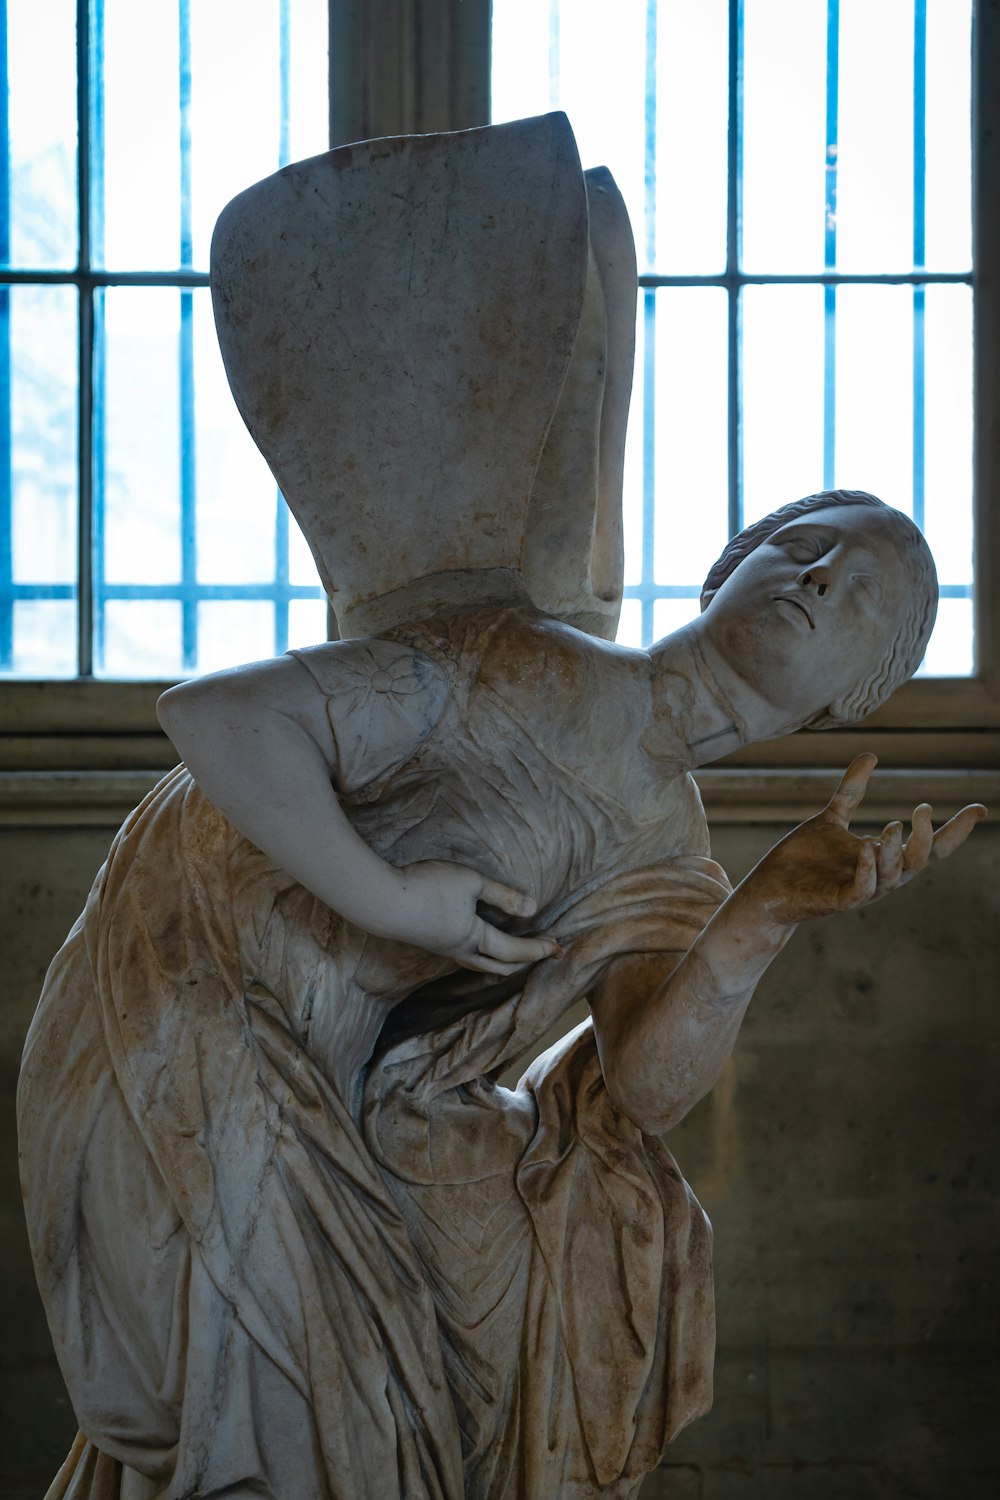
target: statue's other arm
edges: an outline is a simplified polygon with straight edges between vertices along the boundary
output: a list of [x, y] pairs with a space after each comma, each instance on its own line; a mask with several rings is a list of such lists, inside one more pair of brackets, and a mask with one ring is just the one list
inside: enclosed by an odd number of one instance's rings
[[[199, 678], [168, 690], [158, 702], [159, 720], [203, 791], [241, 833], [315, 895], [353, 923], [378, 936], [411, 943], [475, 969], [504, 975], [550, 954], [556, 945], [547, 939], [514, 937], [497, 930], [477, 914], [479, 900], [514, 915], [530, 915], [534, 904], [520, 893], [458, 865], [432, 860], [396, 869], [378, 856], [354, 831], [330, 782], [336, 770], [337, 748], [324, 694], [297, 658], [285, 657]], [[356, 711], [373, 716], [365, 726], [368, 741], [376, 743], [379, 733], [377, 694]]]
[[620, 1107], [648, 1134], [661, 1134], [673, 1126], [711, 1089], [728, 1057], [758, 980], [802, 920], [860, 908], [910, 880], [932, 859], [944, 858], [959, 846], [986, 811], [981, 805], [968, 806], [934, 833], [929, 805], [922, 804], [914, 811], [911, 837], [904, 845], [902, 823], [891, 822], [877, 839], [852, 836], [847, 824], [860, 802], [876, 760], [867, 754], [855, 759], [827, 807], [776, 844], [720, 907], [681, 960], [664, 979], [661, 960], [643, 957], [619, 960], [590, 998], [606, 1087]]

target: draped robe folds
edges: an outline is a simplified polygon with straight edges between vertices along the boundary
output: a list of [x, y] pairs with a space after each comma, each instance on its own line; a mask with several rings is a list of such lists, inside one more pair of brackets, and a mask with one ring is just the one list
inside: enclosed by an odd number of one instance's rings
[[[631, 1497], [674, 1433], [710, 1405], [713, 1323], [709, 1228], [663, 1142], [643, 1135], [607, 1095], [589, 1020], [532, 1064], [515, 1090], [496, 1083], [623, 954], [660, 954], [667, 974], [727, 894], [725, 875], [708, 857], [703, 815], [690, 779], [670, 778], [637, 812], [541, 746], [492, 661], [511, 645], [493, 623], [472, 618], [401, 639], [324, 647], [301, 658], [328, 695], [335, 728], [369, 691], [386, 693], [400, 726], [376, 758], [362, 738], [342, 736], [339, 790], [358, 831], [391, 862], [453, 857], [532, 891], [563, 952], [498, 986], [487, 982], [449, 1012], [444, 960], [366, 935], [311, 896], [235, 831], [179, 766], [122, 826], [83, 913], [52, 966], [26, 1048], [20, 1099], [24, 1193], [40, 1287], [81, 1432], [49, 1495], [69, 1500], [257, 1494], [280, 1500], [462, 1500]], [[428, 1024], [382, 1025], [413, 992], [408, 1007]]]

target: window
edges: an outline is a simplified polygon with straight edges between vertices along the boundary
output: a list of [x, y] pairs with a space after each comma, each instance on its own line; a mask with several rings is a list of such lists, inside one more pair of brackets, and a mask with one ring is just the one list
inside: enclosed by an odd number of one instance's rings
[[328, 134], [326, 0], [242, 0], [239, 5], [188, 0], [0, 0], [9, 85], [0, 107], [0, 318], [0, 670], [43, 675], [170, 677], [230, 664], [235, 656], [265, 656], [326, 635], [326, 604], [306, 547], [233, 406], [218, 352], [207, 285], [210, 235], [218, 211], [237, 191], [289, 160], [323, 148]]
[[[706, 507], [706, 524], [719, 538], [740, 520], [793, 493], [833, 481], [882, 487], [888, 500], [920, 504], [914, 484], [913, 446], [897, 435], [896, 472], [905, 471], [911, 499], [866, 464], [864, 474], [838, 468], [838, 444], [843, 448], [851, 419], [845, 396], [852, 319], [854, 328], [865, 322], [864, 296], [887, 296], [887, 325], [899, 331], [892, 356], [898, 361], [885, 378], [908, 387], [901, 410], [914, 395], [921, 377], [914, 361], [914, 331], [924, 319], [924, 512], [945, 513], [932, 493], [941, 460], [928, 457], [934, 451], [933, 423], [941, 422], [942, 401], [967, 402], [968, 375], [940, 380], [941, 323], [933, 298], [953, 309], [969, 296], [968, 257], [953, 246], [944, 257], [932, 244], [928, 229], [921, 266], [912, 221], [902, 250], [876, 264], [850, 260], [847, 195], [847, 63], [850, 35], [859, 15], [895, 19], [896, 31], [872, 49], [871, 89], [881, 89], [885, 72], [897, 89], [912, 89], [918, 75], [920, 9], [926, 17], [927, 140], [931, 141], [925, 196], [963, 190], [969, 175], [967, 145], [951, 151], [945, 183], [933, 162], [933, 100], [940, 74], [962, 72], [961, 47], [951, 45], [954, 66], [941, 51], [939, 19], [956, 11], [968, 26], [969, 7], [964, 0], [623, 0], [614, 7], [599, 6], [597, 20], [577, 25], [576, 17], [591, 14], [587, 0], [494, 0], [496, 116], [547, 109], [561, 101], [569, 108], [587, 163], [607, 158], [629, 197], [643, 264], [641, 341], [650, 306], [655, 337], [642, 344], [633, 404], [633, 448], [629, 456], [628, 493], [632, 496], [628, 611], [633, 638], [643, 628], [665, 628], [691, 606], [693, 591], [701, 580], [708, 539], [696, 537], [679, 546], [669, 520], [658, 519], [656, 507], [668, 502], [668, 478], [683, 475], [683, 461], [703, 486], [714, 464], [713, 505]], [[989, 416], [1000, 404], [1000, 11], [979, 3], [972, 6], [974, 103], [972, 191], [975, 403], [978, 414], [974, 438], [976, 595], [969, 603], [968, 528], [946, 563], [939, 538], [933, 536], [949, 595], [946, 611], [975, 620], [975, 671], [908, 684], [863, 731], [813, 734], [765, 748], [744, 764], [840, 765], [856, 748], [874, 748], [897, 765], [993, 765], [998, 753], [998, 693], [994, 642], [1000, 632], [1000, 562], [993, 517], [1000, 489], [1000, 436]], [[337, 142], [399, 132], [459, 129], [483, 123], [490, 113], [490, 0], [329, 0], [331, 137]], [[811, 262], [778, 261], [752, 221], [754, 154], [761, 160], [768, 131], [782, 124], [755, 114], [750, 90], [743, 99], [743, 155], [740, 161], [738, 132], [730, 133], [729, 102], [735, 92], [739, 104], [739, 44], [748, 74], [762, 54], [768, 12], [788, 28], [811, 31], [824, 59], [834, 23], [843, 75], [832, 92], [824, 69], [813, 91], [804, 91], [814, 137], [817, 118], [825, 180], [827, 143], [837, 143], [841, 217], [832, 244], [825, 221], [822, 184], [819, 216], [813, 215]], [[62, 767], [163, 765], [164, 745], [155, 732], [156, 683], [112, 683], [83, 679], [56, 684], [10, 680], [4, 688], [0, 764]], [[90, 281], [74, 277], [72, 244], [47, 271], [11, 241], [0, 247], [24, 269], [0, 272], [0, 295], [58, 293], [65, 299], [59, 357], [33, 373], [51, 382], [54, 406], [70, 411], [70, 438], [47, 472], [58, 469], [70, 489], [81, 456], [72, 430], [73, 414], [84, 404], [72, 373], [76, 368], [75, 285], [95, 287], [95, 326], [102, 299], [154, 291], [172, 299], [178, 325], [181, 293], [190, 289], [195, 311], [208, 292], [195, 231], [190, 267], [179, 266], [177, 249], [165, 270], [158, 253], [112, 274], [92, 258]], [[811, 403], [811, 469], [808, 479], [790, 472], [793, 453], [806, 449], [806, 431], [788, 419], [789, 448], [777, 444], [761, 412], [759, 369], [766, 374], [772, 323], [768, 309], [784, 308], [784, 322], [804, 342], [808, 331], [814, 351], [819, 344], [819, 372], [813, 358], [809, 382], [822, 398]], [[682, 451], [685, 428], [670, 416], [671, 382], [686, 397], [689, 383], [705, 392], [712, 388], [711, 416], [717, 441], [709, 462]], [[79, 7], [92, 19], [97, 1], [49, 0], [44, 77], [51, 101], [59, 77], [74, 77], [75, 47], [59, 41]], [[69, 198], [58, 199], [48, 154], [39, 178], [46, 193], [45, 223], [73, 223], [75, 98], [64, 112], [48, 110], [51, 131], [69, 142]], [[254, 602], [269, 611], [270, 625], [240, 637], [241, 654], [275, 650], [280, 566], [256, 574]], [[271, 57], [276, 78], [281, 57], [277, 0], [241, 5], [238, 33], [264, 37], [263, 52]], [[689, 372], [669, 373], [654, 357], [680, 343], [676, 328], [687, 318], [695, 334], [715, 318], [715, 345], [701, 337], [688, 345], [699, 353]], [[55, 583], [69, 590], [73, 622], [89, 608], [78, 593], [74, 598], [76, 553], [89, 545], [82, 525], [64, 546]], [[295, 110], [306, 96], [293, 80], [290, 156], [313, 151], [327, 137], [320, 115], [326, 109], [313, 103], [314, 125], [296, 135]], [[249, 180], [274, 169], [278, 159], [273, 128], [257, 166], [233, 159], [233, 180], [220, 188], [217, 206]], [[622, 120], [640, 119], [640, 150], [630, 169], [612, 157], [611, 136]], [[798, 189], [772, 195], [772, 225], [781, 223], [793, 246], [803, 226], [788, 223], [807, 196]], [[249, 90], [251, 100], [223, 113], [223, 128], [234, 136], [231, 120], [257, 124], [274, 113], [262, 103], [266, 89]], [[152, 80], [140, 74], [150, 102], [145, 118], [178, 122], [177, 81], [154, 98]], [[264, 539], [275, 534], [278, 522], [273, 488], [257, 504], [250, 530], [265, 553]], [[210, 448], [195, 433], [196, 511], [207, 506], [212, 486], [198, 474]], [[325, 9], [321, 0], [289, 0], [292, 69], [302, 8]], [[740, 167], [743, 186], [743, 260], [731, 249], [740, 199], [731, 166]], [[647, 75], [660, 83], [653, 140], [645, 128]], [[614, 79], [627, 54], [641, 65], [634, 83], [615, 96]], [[505, 15], [512, 16], [516, 66], [503, 84]], [[805, 404], [807, 382], [789, 381], [787, 361], [778, 361], [789, 401]], [[24, 127], [11, 94], [11, 178]], [[656, 238], [648, 255], [646, 169], [651, 157], [655, 194], [649, 216]], [[946, 456], [955, 494], [969, 491], [961, 464]], [[201, 572], [201, 536], [196, 532], [194, 582], [201, 590], [214, 582]], [[288, 581], [298, 589], [315, 586], [294, 568], [291, 539]], [[22, 55], [14, 70], [28, 93], [32, 86], [31, 66]], [[14, 578], [0, 528], [0, 599], [4, 576]], [[726, 360], [739, 330], [743, 335], [742, 390], [740, 364]], [[109, 355], [94, 360], [92, 375], [110, 384]], [[842, 105], [834, 134], [827, 136], [831, 97]], [[260, 466], [255, 484], [267, 487], [267, 472], [250, 448], [246, 461]], [[793, 157], [806, 127], [783, 135]], [[247, 603], [247, 597], [210, 600], [202, 592], [198, 605]], [[193, 56], [191, 113], [198, 95], [199, 61]], [[197, 121], [191, 153], [193, 184], [199, 168]], [[652, 444], [653, 465], [642, 475], [642, 446]], [[679, 151], [673, 101], [683, 101]], [[112, 0], [104, 0], [106, 41], [111, 35]], [[33, 0], [5, 0], [9, 17]], [[691, 35], [683, 48], [673, 32], [683, 22]], [[796, 307], [819, 307], [819, 318], [797, 316]], [[917, 115], [907, 106], [905, 131], [913, 135]], [[162, 419], [175, 445], [174, 409]], [[180, 15], [180, 0], [165, 0], [162, 11]], [[199, 663], [212, 659], [198, 630]], [[322, 61], [326, 39], [304, 52]], [[298, 595], [297, 602], [322, 610], [321, 600]], [[658, 409], [665, 421], [659, 429], [645, 415]], [[179, 155], [164, 173], [179, 180]], [[215, 587], [238, 588], [230, 577], [214, 580]], [[696, 138], [709, 143], [699, 158], [692, 149]], [[71, 645], [66, 671], [74, 670], [76, 642]], [[191, 18], [201, 13], [203, 0], [191, 0]], [[922, 315], [913, 287], [925, 287]], [[969, 646], [953, 671], [969, 667]], [[900, 114], [892, 109], [888, 126], [898, 130]], [[161, 588], [185, 575], [142, 585]], [[521, 95], [516, 103], [511, 79], [520, 78]], [[46, 418], [48, 442], [59, 424]], [[209, 8], [223, 11], [229, 0], [214, 0]], [[956, 369], [969, 358], [963, 341]], [[667, 133], [675, 131], [675, 149], [667, 150]], [[0, 363], [0, 398], [8, 368]], [[99, 451], [100, 429], [94, 429], [93, 452]], [[833, 287], [833, 324], [826, 317]], [[197, 311], [193, 318], [198, 373]], [[965, 207], [953, 219], [969, 223]], [[787, 409], [771, 402], [771, 417]], [[185, 672], [182, 660], [168, 675]], [[950, 313], [954, 333], [961, 315]], [[105, 183], [108, 214], [112, 189]], [[141, 6], [144, 17], [159, 6]], [[676, 205], [688, 204], [682, 221]], [[99, 666], [99, 642], [91, 665]]]
[[631, 208], [641, 272], [636, 381], [626, 493], [629, 544], [622, 638], [639, 645], [666, 634], [696, 613], [701, 581], [729, 535], [782, 502], [823, 487], [869, 487], [912, 515], [930, 538], [941, 573], [941, 608], [925, 668], [934, 675], [965, 676], [973, 670], [972, 565], [972, 354], [969, 0], [627, 0], [617, 7], [614, 31], [594, 46], [595, 7], [557, 1], [494, 0], [494, 119], [567, 107], [587, 161], [609, 159]]

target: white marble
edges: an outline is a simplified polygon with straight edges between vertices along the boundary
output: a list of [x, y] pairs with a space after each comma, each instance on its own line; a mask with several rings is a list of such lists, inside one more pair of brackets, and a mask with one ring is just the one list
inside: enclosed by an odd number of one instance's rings
[[[861, 718], [915, 670], [933, 620], [937, 592], [929, 552], [907, 518], [858, 492], [829, 492], [785, 507], [737, 538], [708, 577], [700, 620], [645, 653], [608, 643], [621, 583], [618, 501], [631, 338], [625, 290], [634, 262], [607, 174], [582, 175], [562, 117], [463, 136], [367, 143], [297, 166], [247, 192], [222, 216], [214, 274], [223, 346], [238, 401], [305, 528], [346, 626], [366, 633], [178, 686], [161, 699], [161, 718], [183, 759], [123, 825], [80, 920], [52, 965], [26, 1049], [19, 1102], [28, 1228], [53, 1337], [82, 1431], [49, 1500], [267, 1496], [274, 1500], [522, 1500], [633, 1497], [675, 1433], [710, 1405], [714, 1335], [710, 1231], [663, 1138], [716, 1081], [759, 978], [802, 921], [867, 907], [958, 847], [983, 811], [972, 806], [934, 833], [926, 805], [873, 840], [849, 831], [875, 760], [859, 756], [826, 806], [774, 847], [734, 891], [716, 862], [690, 770], [755, 739]], [[529, 1066], [516, 1090], [495, 1084], [586, 996], [591, 1017]]]

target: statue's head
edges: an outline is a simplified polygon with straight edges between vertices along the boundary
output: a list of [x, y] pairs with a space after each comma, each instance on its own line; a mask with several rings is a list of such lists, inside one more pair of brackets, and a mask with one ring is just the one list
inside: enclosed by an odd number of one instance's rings
[[779, 508], [734, 537], [708, 574], [702, 593], [703, 625], [720, 656], [757, 691], [809, 728], [825, 728], [853, 722], [872, 712], [918, 669], [934, 623], [938, 593], [934, 562], [922, 534], [910, 519], [865, 491], [835, 490], [817, 493]]

